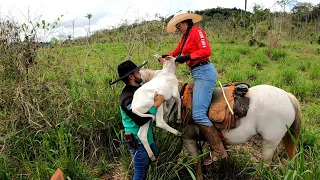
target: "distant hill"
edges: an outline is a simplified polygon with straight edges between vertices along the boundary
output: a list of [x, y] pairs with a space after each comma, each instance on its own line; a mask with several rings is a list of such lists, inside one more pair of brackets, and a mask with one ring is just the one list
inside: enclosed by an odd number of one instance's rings
[[[237, 38], [242, 38], [253, 37], [259, 39], [265, 38], [269, 32], [280, 33], [283, 38], [290, 38], [306, 39], [312, 41], [317, 41], [320, 34], [320, 3], [316, 5], [313, 5], [309, 3], [298, 3], [288, 12], [271, 12], [270, 9], [264, 8], [258, 5], [253, 7], [253, 12], [246, 11], [236, 8], [221, 8], [221, 7], [195, 11], [193, 12], [203, 16], [203, 20], [199, 24], [201, 27], [209, 29], [215, 34], [220, 37], [227, 37], [234, 36]], [[157, 36], [170, 36], [165, 31], [166, 24], [172, 17], [172, 16], [166, 19], [160, 16], [158, 20], [146, 21], [130, 24], [123, 24], [119, 27], [109, 30], [102, 30], [96, 32], [88, 38], [78, 38], [75, 42], [100, 42], [104, 43], [111, 42], [118, 42], [128, 37], [126, 37], [129, 32], [141, 35], [144, 37]]]

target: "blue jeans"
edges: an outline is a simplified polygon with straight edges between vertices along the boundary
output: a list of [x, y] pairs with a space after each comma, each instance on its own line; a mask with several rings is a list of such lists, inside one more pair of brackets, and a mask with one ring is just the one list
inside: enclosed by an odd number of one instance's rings
[[[144, 147], [143, 144], [139, 143], [138, 146], [138, 148], [136, 149], [130, 147], [129, 143], [126, 142], [127, 145], [130, 150], [131, 155], [133, 159], [134, 176], [133, 179], [136, 180], [145, 180], [147, 176], [148, 167], [150, 162], [149, 156], [148, 156], [147, 152]], [[155, 143], [154, 143], [150, 145], [151, 148], [156, 157], [158, 156], [158, 151], [157, 147]]]
[[207, 115], [208, 109], [211, 103], [212, 95], [214, 91], [214, 87], [217, 79], [216, 69], [212, 63], [211, 63], [197, 67], [192, 70], [192, 75], [194, 79], [193, 102], [192, 116], [195, 122], [195, 123], [204, 125], [208, 126], [212, 126], [213, 125], [211, 121], [208, 117]]

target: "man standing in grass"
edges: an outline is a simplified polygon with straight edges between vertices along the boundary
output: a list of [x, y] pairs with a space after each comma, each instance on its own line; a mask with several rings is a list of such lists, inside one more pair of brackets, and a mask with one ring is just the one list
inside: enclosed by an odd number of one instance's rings
[[[140, 68], [144, 66], [147, 62], [137, 67], [132, 61], [128, 60], [119, 65], [118, 68], [119, 79], [111, 83], [111, 85], [121, 80], [123, 81], [126, 85], [122, 91], [120, 98], [120, 110], [122, 118], [122, 122], [125, 129], [125, 135], [126, 143], [130, 151], [131, 155], [133, 159], [134, 171], [134, 180], [139, 180], [146, 179], [147, 175], [147, 170], [150, 162], [149, 157], [143, 145], [139, 139], [137, 135], [139, 128], [152, 119], [148, 117], [141, 117], [133, 113], [131, 109], [131, 105], [133, 98], [134, 93], [140, 86], [142, 82], [141, 75], [139, 72]], [[150, 123], [147, 136], [150, 146], [154, 154], [158, 157], [158, 150], [154, 140], [152, 128], [152, 123]], [[155, 115], [157, 112], [157, 108], [163, 103], [164, 99], [162, 95], [155, 94], [154, 101], [154, 106], [151, 107], [148, 113]]]

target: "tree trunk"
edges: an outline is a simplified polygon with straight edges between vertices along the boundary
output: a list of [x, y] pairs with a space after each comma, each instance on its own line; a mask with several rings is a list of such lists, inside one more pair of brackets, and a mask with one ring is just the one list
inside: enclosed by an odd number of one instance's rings
[[89, 19], [89, 35], [90, 33], [90, 17]]
[[245, 0], [245, 11], [246, 13], [247, 5], [247, 0]]

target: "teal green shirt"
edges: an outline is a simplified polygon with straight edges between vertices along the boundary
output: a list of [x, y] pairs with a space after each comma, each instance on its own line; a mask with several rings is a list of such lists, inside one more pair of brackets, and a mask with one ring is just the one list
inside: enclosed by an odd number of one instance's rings
[[[125, 128], [125, 132], [128, 133], [133, 133], [138, 142], [141, 142], [137, 134], [140, 128], [139, 126], [135, 124], [133, 120], [123, 111], [121, 107], [120, 106], [120, 110], [122, 118], [122, 122]], [[154, 143], [153, 133], [152, 132], [153, 124], [151, 121], [150, 123], [147, 135], [148, 143], [150, 144]], [[153, 115], [155, 115], [157, 111], [153, 106], [152, 106], [150, 110], [148, 111]], [[152, 120], [151, 117], [150, 120]]]

